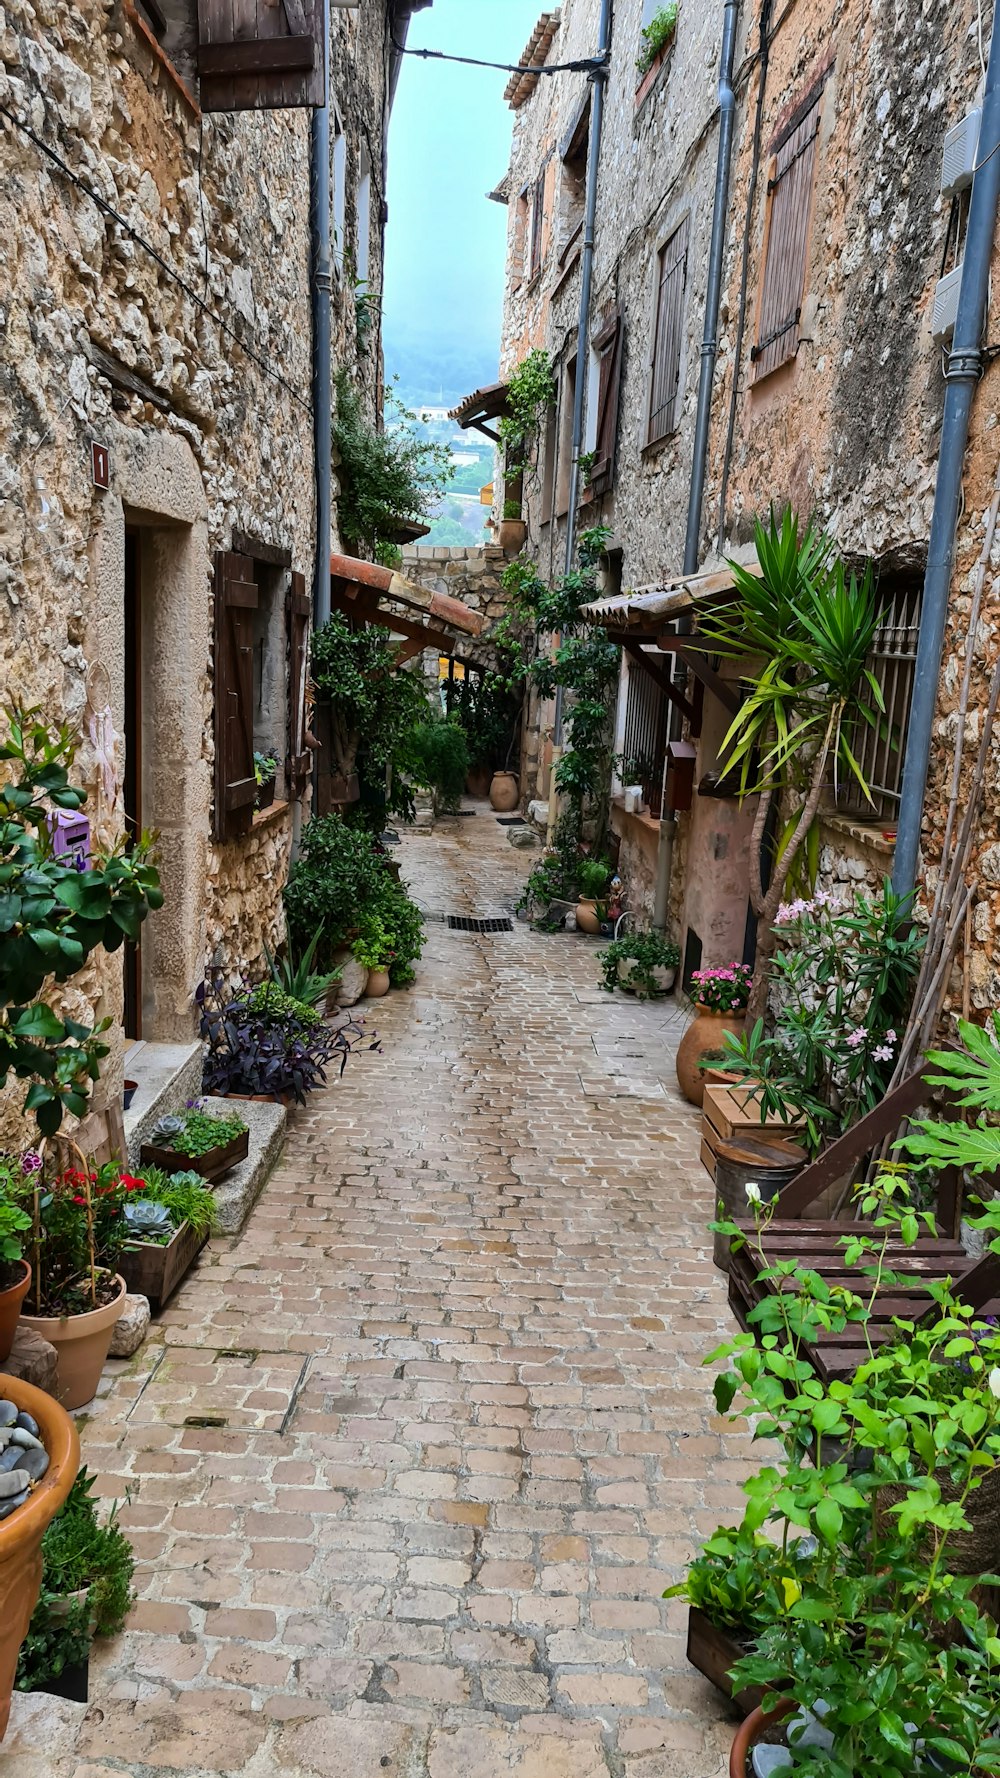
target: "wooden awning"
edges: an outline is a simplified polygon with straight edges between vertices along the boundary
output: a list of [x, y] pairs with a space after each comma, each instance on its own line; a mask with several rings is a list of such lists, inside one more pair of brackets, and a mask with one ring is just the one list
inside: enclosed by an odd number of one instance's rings
[[[606, 599], [595, 601], [581, 608], [582, 614], [588, 621], [601, 626], [614, 635], [627, 634], [656, 640], [666, 625], [684, 616], [697, 616], [698, 610], [726, 601], [735, 595], [735, 584], [731, 568], [724, 563], [719, 568], [695, 575], [679, 576]], [[746, 563], [748, 572], [759, 574], [760, 570], [755, 561]]]
[[385, 567], [357, 558], [335, 554], [331, 556], [331, 607], [360, 622], [378, 624], [404, 640], [403, 655], [407, 659], [426, 648], [432, 648], [448, 656], [483, 632], [484, 616], [449, 595], [430, 590]]
[[448, 417], [456, 421], [462, 429], [476, 428], [495, 444], [499, 444], [499, 435], [484, 423], [488, 420], [496, 420], [506, 413], [508, 385], [505, 381], [477, 389], [450, 411]]

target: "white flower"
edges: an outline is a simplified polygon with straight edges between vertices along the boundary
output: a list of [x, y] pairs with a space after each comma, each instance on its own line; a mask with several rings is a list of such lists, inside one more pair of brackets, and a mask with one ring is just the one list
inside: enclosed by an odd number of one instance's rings
[[[745, 1192], [748, 1203], [755, 1205], [761, 1204], [762, 1200], [762, 1195], [759, 1185], [755, 1182], [751, 1181], [746, 1183], [745, 1188]], [[1000, 1372], [996, 1373], [1000, 1378]]]
[[990, 1390], [995, 1398], [1000, 1399], [1000, 1368], [995, 1367], [989, 1372], [988, 1382]]

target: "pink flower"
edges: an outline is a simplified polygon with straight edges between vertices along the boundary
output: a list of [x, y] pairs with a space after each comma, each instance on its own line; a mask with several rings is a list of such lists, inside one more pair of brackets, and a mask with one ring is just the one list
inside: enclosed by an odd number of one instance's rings
[[892, 1059], [892, 1049], [884, 1044], [876, 1047], [873, 1052], [873, 1059], [877, 1062], [888, 1061]]
[[845, 1039], [847, 1046], [853, 1050], [856, 1050], [864, 1044], [866, 1036], [865, 1030], [861, 1027], [856, 1027]]
[[885, 1034], [886, 1041], [894, 1044], [897, 1040], [897, 1035], [895, 1029], [889, 1029]]
[[38, 1152], [33, 1150], [26, 1150], [22, 1156], [21, 1161], [21, 1168], [23, 1176], [29, 1176], [40, 1171], [43, 1165], [42, 1158]]

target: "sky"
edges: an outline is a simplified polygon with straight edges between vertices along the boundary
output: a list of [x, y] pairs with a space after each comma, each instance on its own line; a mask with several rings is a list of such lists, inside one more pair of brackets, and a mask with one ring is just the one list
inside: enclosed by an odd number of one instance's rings
[[[507, 73], [404, 57], [390, 128], [386, 254], [383, 307], [386, 375], [399, 374], [401, 396], [409, 402], [451, 404], [497, 375], [506, 237], [506, 207], [486, 200], [507, 169], [513, 114], [503, 99]], [[516, 63], [544, 7], [542, 0], [433, 0], [432, 7], [412, 17], [407, 44], [488, 60]]]

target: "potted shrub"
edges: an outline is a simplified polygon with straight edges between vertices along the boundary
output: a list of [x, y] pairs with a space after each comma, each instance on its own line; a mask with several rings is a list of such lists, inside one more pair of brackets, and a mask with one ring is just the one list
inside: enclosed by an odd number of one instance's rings
[[355, 958], [368, 972], [366, 994], [367, 998], [381, 998], [387, 994], [391, 985], [390, 970], [395, 954], [392, 935], [381, 918], [376, 914], [364, 916], [362, 920], [362, 930], [352, 947]]
[[123, 1628], [133, 1597], [134, 1559], [130, 1543], [117, 1524], [117, 1507], [113, 1505], [104, 1523], [99, 1522], [93, 1491], [96, 1478], [81, 1467], [62, 1507], [48, 1525], [41, 1540], [42, 1585], [18, 1659], [16, 1685], [20, 1691], [41, 1691], [79, 1702], [87, 1702], [89, 1653], [94, 1636], [116, 1636]]
[[123, 1207], [128, 1234], [119, 1265], [130, 1293], [146, 1296], [155, 1309], [161, 1309], [188, 1272], [215, 1226], [215, 1200], [202, 1175], [194, 1170], [169, 1174], [156, 1167], [146, 1169], [140, 1178], [125, 1177], [124, 1182], [129, 1195]]
[[221, 1114], [205, 1111], [202, 1101], [192, 1101], [182, 1112], [162, 1117], [151, 1131], [149, 1140], [140, 1146], [141, 1163], [173, 1173], [195, 1170], [205, 1180], [216, 1181], [248, 1155], [249, 1131], [245, 1120], [235, 1113]]
[[23, 1300], [30, 1284], [31, 1269], [23, 1254], [23, 1237], [31, 1225], [31, 1218], [25, 1207], [25, 1173], [22, 1164], [0, 1155], [0, 1362], [4, 1362], [9, 1356]]
[[[342, 1074], [349, 1054], [362, 1043], [364, 1033], [360, 1025], [349, 1021], [336, 1028], [323, 1022], [306, 1024], [297, 1015], [253, 1010], [249, 1003], [251, 993], [230, 1000], [219, 981], [199, 988], [202, 1036], [207, 1044], [202, 1077], [206, 1093], [216, 1096], [260, 1098], [305, 1105], [307, 1093], [327, 1084], [327, 1071], [335, 1065]], [[378, 1048], [377, 1039], [373, 1038], [369, 1047]]]
[[19, 1496], [5, 1496], [5, 1509], [0, 1523], [0, 1740], [6, 1732], [20, 1646], [29, 1626], [42, 1580], [42, 1542], [46, 1529], [68, 1495], [78, 1471], [80, 1455], [78, 1430], [69, 1415], [50, 1395], [14, 1377], [4, 1377], [0, 1415], [9, 1420], [11, 1407], [24, 1430], [33, 1431], [47, 1460], [44, 1469], [40, 1458], [32, 1465], [38, 1473], [30, 1493], [12, 1508], [9, 1502]]
[[677, 0], [666, 0], [665, 4], [661, 5], [641, 31], [641, 46], [636, 61], [637, 86], [636, 95], [636, 105], [640, 104], [653, 84], [675, 36], [678, 12]]
[[323, 936], [322, 924], [314, 933], [296, 961], [290, 946], [287, 955], [279, 959], [273, 956], [265, 944], [264, 951], [270, 976], [275, 986], [299, 1004], [307, 1006], [318, 1012], [325, 1004], [329, 993], [339, 979], [339, 970], [318, 971], [313, 969], [313, 962]]
[[269, 749], [265, 752], [254, 751], [253, 758], [256, 789], [255, 796], [255, 808], [260, 811], [271, 805], [274, 800], [279, 757], [275, 749]]
[[742, 1031], [752, 976], [749, 966], [735, 962], [722, 966], [693, 972], [692, 979], [695, 1002], [695, 1016], [682, 1037], [676, 1056], [676, 1073], [681, 1092], [690, 1103], [700, 1106], [703, 1100], [705, 1083], [704, 1074], [698, 1065], [700, 1057], [706, 1052], [720, 1049], [725, 1031], [737, 1035]]
[[580, 897], [576, 909], [577, 928], [593, 935], [599, 934], [607, 916], [607, 905], [609, 886], [612, 875], [612, 866], [606, 859], [587, 857], [580, 860], [578, 870]]
[[509, 498], [504, 500], [502, 516], [499, 529], [499, 546], [506, 552], [516, 555], [523, 547], [527, 533], [527, 526], [522, 517], [521, 501]]
[[651, 998], [668, 993], [674, 985], [681, 956], [677, 945], [657, 932], [632, 934], [615, 941], [599, 954], [603, 975], [602, 987], [611, 992], [617, 987], [643, 998]]
[[93, 1399], [110, 1344], [113, 1328], [125, 1309], [126, 1285], [117, 1268], [126, 1233], [123, 1209], [125, 1194], [116, 1162], [91, 1171], [77, 1150], [80, 1166], [55, 1173], [49, 1180], [41, 1169], [33, 1175], [31, 1249], [32, 1281], [25, 1323], [57, 1349], [56, 1396], [65, 1407], [78, 1408]]
[[[763, 1687], [765, 1710], [781, 1705], [770, 1732], [784, 1740], [787, 1768], [843, 1778], [936, 1771], [989, 1772], [1000, 1765], [1000, 1677], [995, 1626], [978, 1606], [969, 1539], [982, 1532], [976, 1566], [987, 1548], [997, 1549], [997, 1466], [1000, 1461], [1000, 1329], [970, 1311], [946, 1283], [930, 1286], [933, 1309], [916, 1323], [901, 1321], [899, 1340], [878, 1345], [868, 1334], [874, 1281], [903, 1285], [906, 1274], [888, 1268], [889, 1241], [911, 1247], [930, 1218], [914, 1211], [905, 1177], [897, 1169], [858, 1189], [858, 1210], [872, 1231], [848, 1224], [843, 1243], [847, 1286], [834, 1293], [805, 1262], [782, 1264], [784, 1289], [766, 1295], [749, 1316], [755, 1333], [741, 1334], [711, 1355], [729, 1362], [715, 1382], [716, 1407], [784, 1453], [744, 1484], [749, 1501], [740, 1530], [753, 1537], [769, 1519], [783, 1551], [795, 1526], [816, 1538], [816, 1556], [793, 1577], [784, 1608], [732, 1670], [734, 1687]], [[865, 1338], [869, 1355], [852, 1377], [823, 1384], [805, 1354], [822, 1338], [835, 1342], [849, 1324]], [[752, 1748], [768, 1725], [757, 1712], [736, 1738], [731, 1769], [738, 1778], [754, 1771]], [[754, 1200], [757, 1229], [751, 1241], [762, 1267], [770, 1209]], [[1000, 1205], [992, 1203], [978, 1220], [996, 1250]]]

